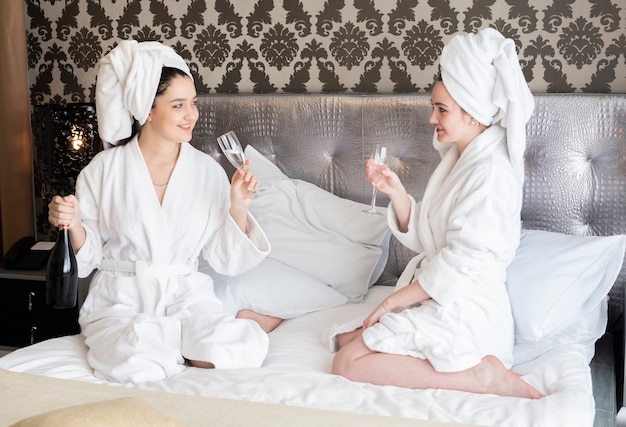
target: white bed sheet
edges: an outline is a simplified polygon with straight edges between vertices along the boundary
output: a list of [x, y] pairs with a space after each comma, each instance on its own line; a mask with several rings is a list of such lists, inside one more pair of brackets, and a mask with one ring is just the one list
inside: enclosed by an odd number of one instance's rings
[[[329, 373], [333, 355], [322, 341], [321, 336], [334, 324], [367, 314], [393, 288], [374, 286], [362, 304], [351, 304], [320, 312], [312, 313], [283, 322], [270, 336], [270, 351], [262, 368], [229, 370], [207, 370], [190, 367], [177, 376], [160, 381], [141, 383], [138, 387], [152, 390], [326, 409], [368, 414], [384, 415], [417, 419], [495, 426], [574, 426], [589, 427], [593, 425], [595, 407], [593, 398], [590, 370], [586, 357], [576, 346], [561, 346], [524, 365], [513, 368], [526, 380], [546, 394], [541, 400], [533, 400], [441, 390], [413, 390], [389, 386], [379, 386], [352, 382]], [[80, 334], [48, 340], [13, 352], [0, 359], [0, 369], [96, 383], [105, 383], [95, 377], [86, 361], [86, 347]]]

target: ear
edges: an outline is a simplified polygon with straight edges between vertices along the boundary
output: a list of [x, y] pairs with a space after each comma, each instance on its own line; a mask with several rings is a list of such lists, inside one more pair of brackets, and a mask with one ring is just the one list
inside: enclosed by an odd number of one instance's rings
[[480, 124], [476, 119], [469, 115], [468, 114], [469, 120], [469, 124], [470, 124], [474, 126], [479, 126]]
[[470, 114], [463, 109], [461, 108], [462, 115], [464, 123], [469, 126], [472, 126], [476, 124], [477, 122]]

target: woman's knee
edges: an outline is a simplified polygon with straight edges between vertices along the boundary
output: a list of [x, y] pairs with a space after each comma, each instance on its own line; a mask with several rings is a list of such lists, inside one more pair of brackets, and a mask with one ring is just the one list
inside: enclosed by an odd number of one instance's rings
[[339, 352], [335, 354], [335, 356], [332, 361], [331, 372], [332, 374], [336, 375], [345, 376], [343, 375], [345, 368], [345, 362], [343, 357], [343, 355], [340, 350]]
[[349, 350], [351, 349], [341, 348], [335, 355], [332, 362], [331, 372], [336, 375], [339, 375], [350, 379], [350, 370], [353, 365], [355, 360], [354, 353]]
[[362, 359], [373, 353], [364, 343], [361, 337], [358, 337], [346, 345], [337, 352], [333, 360], [331, 369], [333, 374], [339, 375], [349, 379], [354, 379], [362, 365]]

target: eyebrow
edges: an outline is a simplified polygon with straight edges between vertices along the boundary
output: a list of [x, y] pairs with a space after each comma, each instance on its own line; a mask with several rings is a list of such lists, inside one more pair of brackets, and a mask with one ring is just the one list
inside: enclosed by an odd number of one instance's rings
[[442, 107], [449, 109], [450, 107], [444, 103], [440, 102], [436, 102], [436, 103], [431, 100], [431, 105], [435, 106]]
[[[179, 102], [183, 102], [187, 100], [189, 98], [174, 98], [176, 99], [172, 99], [168, 102], [172, 103]], [[191, 99], [192, 101], [197, 99], [198, 97], [196, 96]]]

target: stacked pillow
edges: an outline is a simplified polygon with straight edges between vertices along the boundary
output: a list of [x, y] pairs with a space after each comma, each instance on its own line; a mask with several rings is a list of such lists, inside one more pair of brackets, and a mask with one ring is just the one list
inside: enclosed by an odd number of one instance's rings
[[336, 196], [308, 182], [289, 178], [277, 167], [250, 145], [245, 148], [245, 157], [252, 160], [250, 168], [264, 189], [253, 199], [250, 210], [265, 232], [271, 245], [271, 253], [258, 267], [232, 278], [209, 272], [214, 279], [216, 293], [223, 301], [227, 310], [235, 312], [245, 307], [261, 313], [285, 318], [361, 300], [371, 285], [377, 281], [383, 270], [388, 258], [389, 233], [385, 216], [371, 216], [360, 213], [369, 206]]
[[507, 271], [507, 286], [515, 324], [515, 364], [525, 363], [561, 344], [578, 343], [589, 362], [592, 358], [595, 341], [604, 334], [607, 322], [607, 296], [621, 271], [626, 245], [626, 236], [578, 236], [538, 230], [523, 230], [516, 256]]

